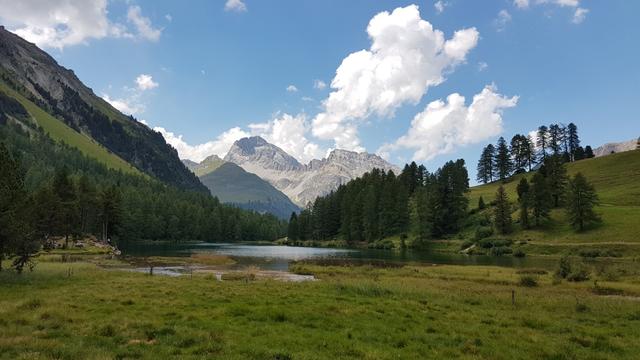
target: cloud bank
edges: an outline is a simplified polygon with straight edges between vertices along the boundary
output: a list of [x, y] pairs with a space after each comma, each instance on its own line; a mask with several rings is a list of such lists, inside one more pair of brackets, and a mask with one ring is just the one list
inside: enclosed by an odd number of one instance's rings
[[142, 15], [142, 9], [138, 6], [129, 6], [127, 16], [127, 24], [111, 22], [108, 17], [107, 0], [49, 0], [45, 1], [33, 0], [0, 0], [0, 18], [7, 27], [16, 34], [41, 47], [56, 48], [61, 49], [65, 47], [85, 43], [91, 39], [99, 39], [107, 37], [137, 39], [156, 41], [160, 38], [162, 29], [154, 28], [150, 19]]
[[511, 98], [498, 94], [495, 86], [486, 86], [482, 91], [474, 96], [471, 104], [466, 106], [464, 97], [457, 93], [453, 93], [447, 97], [446, 101], [438, 100], [429, 103], [424, 110], [416, 115], [411, 123], [410, 129], [393, 144], [385, 144], [377, 151], [380, 155], [388, 158], [390, 152], [402, 149], [409, 149], [414, 150], [413, 159], [419, 161], [429, 160], [439, 155], [453, 152], [457, 147], [481, 142], [494, 137], [502, 132], [502, 114], [504, 109], [516, 106], [518, 99], [517, 95]]
[[398, 8], [391, 12], [382, 12], [372, 18], [366, 30], [372, 43], [369, 49], [352, 53], [346, 57], [338, 68], [330, 86], [333, 90], [323, 104], [323, 111], [312, 120], [312, 134], [322, 140], [333, 140], [336, 148], [363, 151], [358, 134], [358, 127], [361, 122], [373, 115], [385, 117], [393, 116], [395, 110], [406, 103], [417, 104], [430, 87], [437, 86], [445, 80], [445, 74], [464, 61], [468, 52], [477, 45], [479, 34], [475, 28], [462, 29], [455, 32], [452, 38], [446, 40], [442, 31], [433, 28], [431, 24], [420, 17], [418, 6], [412, 5], [402, 8]]

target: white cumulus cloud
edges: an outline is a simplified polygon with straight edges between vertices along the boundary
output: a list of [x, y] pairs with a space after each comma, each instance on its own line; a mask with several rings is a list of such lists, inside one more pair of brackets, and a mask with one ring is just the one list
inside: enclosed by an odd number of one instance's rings
[[508, 11], [504, 9], [502, 9], [498, 14], [497, 18], [494, 21], [494, 25], [499, 32], [505, 30], [506, 26], [510, 21], [511, 23], [512, 17]]
[[297, 92], [298, 90], [298, 88], [294, 85], [290, 84], [292, 85], [288, 85], [286, 89], [287, 92]]
[[394, 143], [383, 145], [377, 152], [388, 157], [390, 152], [401, 149], [410, 149], [414, 151], [413, 160], [424, 161], [434, 158], [435, 156], [452, 152], [457, 148], [465, 145], [477, 143], [496, 136], [502, 132], [502, 114], [504, 109], [516, 106], [519, 97], [506, 97], [497, 93], [494, 86], [486, 86], [482, 91], [474, 96], [471, 104], [466, 106], [464, 97], [457, 93], [450, 94], [445, 101], [439, 100], [429, 103], [423, 112], [417, 114], [412, 121], [410, 129]]
[[570, 21], [575, 24], [579, 24], [583, 22], [589, 12], [589, 9], [580, 6], [582, 0], [514, 0], [514, 4], [517, 8], [521, 9], [525, 9], [529, 8], [531, 4], [538, 5], [544, 5], [571, 8], [573, 9], [573, 15]]
[[101, 97], [115, 108], [121, 112], [127, 115], [134, 115], [142, 113], [145, 109], [144, 105], [137, 102], [135, 97], [129, 98], [119, 98], [115, 99], [104, 93]]
[[151, 40], [158, 40], [161, 30], [153, 28], [149, 19], [141, 15], [141, 9], [137, 6], [129, 7], [128, 23], [133, 24], [135, 31], [128, 29], [127, 25], [110, 21], [108, 17], [108, 0], [0, 0], [0, 19], [5, 26], [16, 34], [41, 47], [58, 48], [86, 43], [89, 39], [99, 39], [107, 37], [120, 38], [139, 38]]
[[181, 159], [187, 159], [198, 162], [213, 154], [217, 155], [221, 158], [225, 156], [231, 146], [235, 141], [251, 135], [238, 127], [232, 128], [222, 133], [215, 139], [202, 144], [195, 145], [191, 145], [184, 141], [182, 135], [177, 135], [169, 131], [162, 127], [155, 127], [154, 130], [158, 132], [165, 138], [166, 142], [176, 149]]
[[321, 90], [325, 89], [327, 85], [324, 81], [317, 79], [315, 81], [314, 79], [313, 87], [316, 89]]
[[433, 28], [431, 24], [420, 17], [418, 6], [411, 5], [394, 11], [379, 13], [370, 20], [367, 31], [371, 41], [370, 49], [352, 53], [346, 57], [338, 68], [331, 84], [333, 90], [323, 102], [323, 111], [312, 120], [313, 135], [321, 139], [334, 140], [336, 148], [360, 151], [364, 150], [358, 137], [358, 127], [360, 122], [373, 115], [392, 117], [395, 110], [406, 103], [417, 104], [430, 87], [437, 86], [445, 80], [445, 74], [458, 64], [465, 61], [467, 53], [477, 45], [479, 34], [475, 28], [462, 29], [455, 32], [452, 38], [447, 40], [442, 31]]
[[285, 113], [268, 122], [250, 124], [251, 133], [262, 137], [269, 142], [281, 148], [292, 156], [305, 163], [313, 159], [322, 157], [325, 150], [320, 149], [319, 145], [312, 142], [308, 139], [307, 135], [309, 131], [309, 124], [305, 114], [299, 114], [294, 116]]
[[450, 5], [449, 4], [441, 0], [438, 1], [434, 3], [434, 7], [437, 13], [440, 14], [444, 12], [446, 6]]
[[146, 90], [153, 89], [159, 86], [159, 84], [153, 80], [152, 76], [147, 74], [142, 74], [137, 77], [135, 81], [138, 89], [143, 91]]
[[152, 41], [158, 41], [161, 35], [162, 29], [154, 28], [149, 18], [142, 16], [141, 12], [141, 8], [138, 6], [129, 6], [127, 16], [128, 21], [134, 25], [138, 33], [139, 37]]
[[575, 11], [572, 20], [573, 23], [578, 24], [582, 23], [584, 21], [589, 10], [585, 8], [583, 8], [577, 7]]
[[225, 4], [225, 11], [243, 12], [247, 12], [247, 7], [245, 3], [241, 0], [227, 0]]

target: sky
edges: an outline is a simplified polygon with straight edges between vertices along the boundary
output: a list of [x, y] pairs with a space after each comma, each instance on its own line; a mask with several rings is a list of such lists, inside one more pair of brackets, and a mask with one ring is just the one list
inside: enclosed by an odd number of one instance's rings
[[465, 158], [472, 180], [481, 148], [501, 136], [509, 139], [517, 133], [527, 134], [542, 124], [575, 122], [584, 145], [628, 140], [640, 136], [640, 117], [636, 108], [640, 100], [640, 29], [637, 25], [639, 1], [551, 0], [440, 1], [296, 0], [192, 0], [187, 2], [171, 0], [0, 0], [0, 22], [12, 31], [39, 45], [112, 105], [163, 134], [183, 158], [198, 161], [213, 153], [223, 157], [235, 139], [258, 134], [303, 162], [323, 157], [333, 148], [376, 153], [398, 165], [414, 160], [432, 171], [450, 159]]

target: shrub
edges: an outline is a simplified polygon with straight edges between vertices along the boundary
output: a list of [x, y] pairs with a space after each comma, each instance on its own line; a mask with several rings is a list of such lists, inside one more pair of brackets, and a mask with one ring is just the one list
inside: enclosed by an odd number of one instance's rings
[[514, 257], [522, 258], [526, 256], [526, 253], [521, 249], [516, 249], [513, 254]]
[[581, 266], [571, 272], [566, 278], [569, 281], [575, 282], [579, 282], [589, 280], [590, 276], [589, 270], [582, 266]]
[[514, 251], [510, 248], [505, 246], [501, 246], [499, 247], [495, 247], [491, 248], [491, 255], [498, 256], [507, 255], [512, 253]]
[[568, 257], [564, 256], [560, 258], [559, 262], [558, 267], [556, 270], [555, 275], [560, 278], [567, 278], [567, 277], [571, 272], [571, 263]]
[[481, 226], [477, 228], [476, 229], [474, 236], [475, 240], [479, 240], [484, 239], [493, 235], [493, 228], [489, 226]]
[[534, 287], [538, 286], [538, 281], [536, 277], [529, 275], [522, 275], [519, 282], [520, 286], [529, 287]]

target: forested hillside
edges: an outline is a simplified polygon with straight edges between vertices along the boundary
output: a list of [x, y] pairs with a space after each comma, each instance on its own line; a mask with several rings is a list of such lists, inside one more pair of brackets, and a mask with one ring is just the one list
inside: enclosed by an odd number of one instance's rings
[[16, 117], [24, 116], [25, 110], [17, 106], [0, 118], [0, 164], [3, 172], [0, 177], [3, 193], [0, 202], [0, 256], [24, 252], [25, 257], [34, 252], [42, 242], [54, 236], [61, 236], [69, 239], [92, 235], [105, 240], [109, 238], [115, 241], [119, 239], [134, 240], [140, 239], [186, 241], [192, 240], [215, 241], [235, 241], [274, 240], [284, 235], [287, 224], [270, 215], [263, 215], [222, 204], [215, 198], [207, 194], [183, 190], [162, 183], [154, 179], [113, 170], [63, 143], [53, 141], [39, 129], [16, 121]]
[[414, 163], [406, 166], [400, 174], [376, 170], [346, 184], [327, 196], [319, 198], [300, 214], [292, 214], [287, 237], [293, 243], [309, 240], [338, 240], [353, 244], [365, 242], [369, 247], [427, 246], [438, 244], [454, 251], [501, 254], [550, 253], [570, 252], [574, 253], [620, 255], [640, 253], [637, 218], [640, 214], [640, 200], [637, 189], [640, 182], [639, 150], [594, 159], [590, 146], [581, 148], [575, 124], [565, 127], [552, 124], [549, 128], [542, 126], [536, 139], [515, 134], [510, 145], [501, 137], [496, 144], [485, 147], [479, 160], [478, 179], [489, 183], [470, 189], [464, 161], [449, 162], [433, 173]]
[[[53, 58], [33, 44], [0, 27], [0, 86], [8, 97], [14, 97], [20, 101], [43, 130], [53, 137], [79, 149], [87, 155], [109, 165], [114, 162], [102, 153], [87, 150], [95, 150], [84, 141], [76, 141], [79, 135], [93, 141], [142, 172], [179, 188], [207, 192], [206, 188], [198, 181], [197, 177], [186, 168], [179, 159], [176, 151], [166, 143], [162, 135], [152, 130], [132, 117], [124, 115], [95, 94], [78, 79], [73, 72], [60, 66]], [[60, 134], [61, 126], [55, 122], [61, 122], [74, 131], [76, 135]]]

